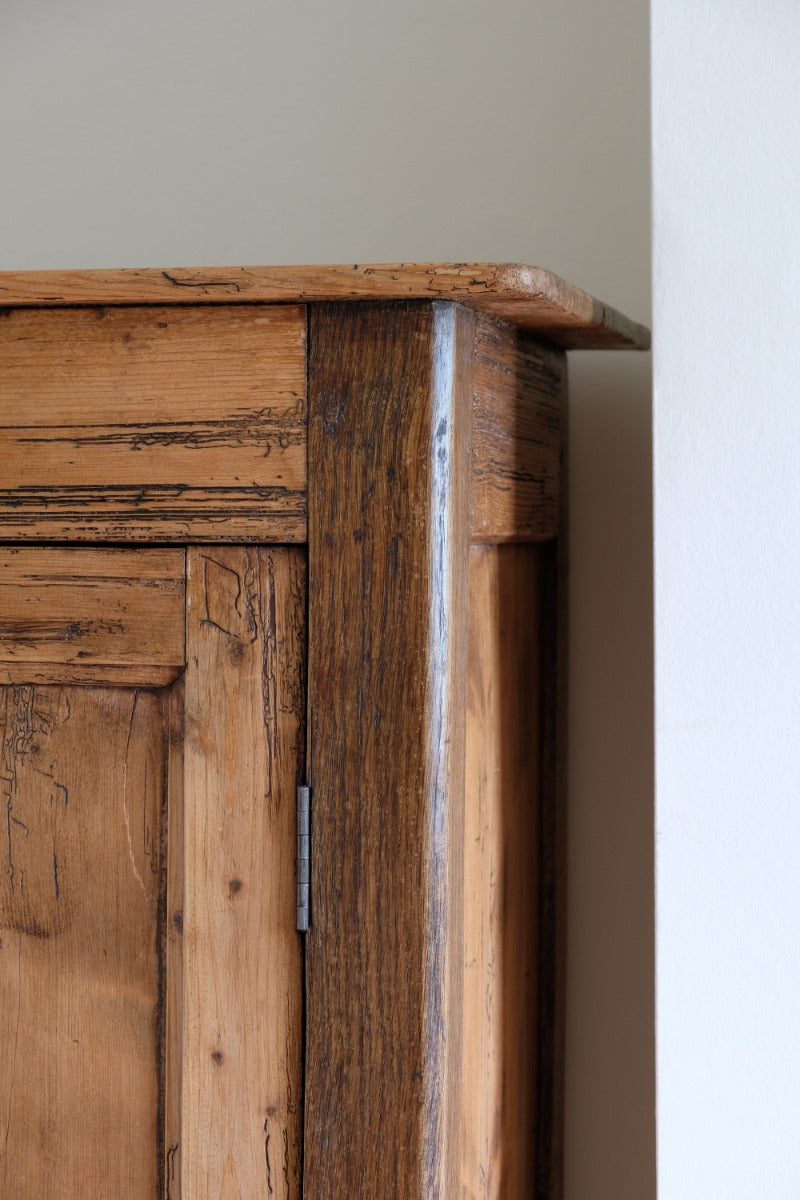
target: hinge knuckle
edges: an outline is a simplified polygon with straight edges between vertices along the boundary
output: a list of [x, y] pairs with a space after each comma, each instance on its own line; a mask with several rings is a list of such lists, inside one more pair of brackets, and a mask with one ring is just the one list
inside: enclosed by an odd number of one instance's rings
[[311, 864], [310, 811], [311, 794], [309, 786], [301, 785], [297, 789], [297, 855], [296, 860], [297, 882], [296, 927], [299, 932], [308, 932], [310, 928], [310, 868]]

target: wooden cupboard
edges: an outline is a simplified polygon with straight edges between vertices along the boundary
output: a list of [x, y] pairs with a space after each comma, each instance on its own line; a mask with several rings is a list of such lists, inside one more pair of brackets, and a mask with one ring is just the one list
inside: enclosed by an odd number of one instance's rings
[[[0, 868], [0, 1194], [19, 1200], [115, 1196], [115, 1200], [284, 1200], [557, 1198], [561, 1193], [564, 937], [565, 349], [645, 347], [648, 332], [544, 270], [515, 266], [421, 265], [0, 274], [0, 714], [3, 835]], [[309, 929], [297, 932], [298, 850], [309, 899]], [[310, 787], [310, 838], [298, 837], [297, 794]]]

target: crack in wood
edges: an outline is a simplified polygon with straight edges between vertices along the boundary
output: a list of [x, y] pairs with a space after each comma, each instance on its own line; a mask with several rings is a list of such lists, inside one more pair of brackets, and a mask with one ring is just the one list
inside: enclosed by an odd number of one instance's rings
[[272, 1174], [269, 1147], [270, 1142], [269, 1119], [267, 1116], [264, 1123], [265, 1145], [265, 1160], [266, 1178], [268, 1194], [272, 1195], [274, 1190], [272, 1184]]
[[134, 718], [139, 694], [139, 690], [135, 688], [127, 734], [124, 756], [122, 794], [123, 815], [127, 841], [128, 853], [133, 873], [143, 893], [147, 898], [147, 892], [142, 878], [137, 867], [133, 851], [127, 799], [128, 765]]

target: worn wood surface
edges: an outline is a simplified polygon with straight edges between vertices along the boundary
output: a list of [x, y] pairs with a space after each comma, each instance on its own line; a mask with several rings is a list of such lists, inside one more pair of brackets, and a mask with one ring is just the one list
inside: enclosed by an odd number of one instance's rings
[[[181, 1059], [179, 1141], [168, 1146], [173, 1172], [180, 1171], [184, 1200], [209, 1197], [244, 1200], [259, 1196], [298, 1200], [301, 1193], [302, 1085], [302, 986], [300, 941], [295, 931], [295, 788], [303, 768], [305, 700], [305, 554], [297, 548], [202, 547], [188, 551], [187, 670], [185, 676], [185, 744], [183, 748], [183, 906], [170, 912], [171, 935], [180, 931], [183, 958], [180, 1020], [171, 1022], [168, 1053]], [[169, 1116], [166, 1124], [173, 1137], [177, 1118]]]
[[[188, 618], [183, 606], [184, 551], [27, 548], [8, 557], [0, 581], [18, 602], [19, 628], [6, 628], [8, 653], [53, 658], [68, 640], [65, 614], [87, 626], [104, 612], [109, 622], [98, 633], [103, 654], [129, 634], [129, 657], [177, 659], [188, 619], [188, 668], [169, 693], [131, 688], [0, 687], [4, 832], [0, 884], [0, 1130], [0, 1195], [16, 1197], [111, 1195], [138, 1200], [266, 1196], [299, 1200], [302, 1168], [302, 978], [300, 941], [294, 929], [294, 793], [305, 755], [305, 553], [301, 549], [215, 546], [189, 551]], [[37, 598], [33, 617], [21, 587]], [[172, 597], [159, 609], [162, 588]]]
[[[311, 785], [315, 863], [307, 967], [305, 1144], [304, 1148], [302, 951], [294, 927], [294, 787], [303, 770], [306, 572], [300, 548], [189, 546], [188, 647], [184, 646], [184, 550], [27, 547], [0, 551], [0, 684], [61, 684], [0, 689], [7, 716], [3, 772], [9, 865], [0, 880], [0, 974], [5, 1031], [0, 1024], [0, 1123], [25, 1167], [0, 1157], [0, 1195], [73, 1194], [238, 1200], [254, 1195], [299, 1198], [304, 1161], [306, 1200], [396, 1196], [429, 1200], [561, 1197], [564, 999], [564, 652], [563, 354], [538, 342], [596, 335], [578, 301], [541, 277], [421, 266], [239, 276], [73, 275], [40, 303], [90, 303], [91, 287], [109, 286], [107, 309], [14, 309], [0, 321], [0, 451], [10, 467], [0, 482], [4, 538], [283, 542], [305, 537], [308, 488]], [[63, 906], [59, 849], [58, 896], [21, 805], [33, 796], [76, 879], [109, 850], [79, 907]], [[305, 310], [237, 301], [307, 299], [304, 286], [344, 298], [310, 306], [309, 484], [306, 483]], [[59, 802], [55, 786], [81, 787], [90, 778], [91, 824]], [[47, 1123], [24, 1090], [15, 1046], [33, 1063], [31, 1082], [55, 1109]], [[65, 1184], [52, 1164], [85, 1101], [89, 1123], [66, 1153]], [[122, 909], [125, 964], [97, 960]], [[75, 1028], [89, 1056], [78, 1065], [55, 1039]], [[107, 1182], [96, 1149], [122, 1120]], [[120, 801], [124, 828], [106, 836], [107, 807]], [[472, 545], [468, 542], [545, 541], [545, 546]], [[167, 841], [160, 839], [165, 785], [169, 792]], [[56, 996], [52, 1035], [42, 997]], [[187, 667], [168, 697], [144, 689], [169, 684]], [[399, 301], [353, 304], [387, 291]], [[111, 1045], [111, 1025], [124, 1040], [121, 1059]], [[525, 837], [509, 835], [511, 817], [524, 822]], [[561, 303], [561, 334], [546, 324]], [[110, 1080], [132, 1082], [119, 1100]], [[87, 1179], [73, 1163], [89, 1154]]]
[[456, 1195], [459, 1180], [464, 748], [469, 439], [474, 322], [470, 311], [454, 305], [340, 305], [313, 310], [310, 327], [310, 572], [309, 665], [313, 853], [311, 931], [307, 941], [307, 1018], [305, 1184], [308, 1200], [349, 1200], [352, 1196], [445, 1200]]
[[169, 683], [184, 666], [184, 551], [179, 549], [124, 549], [0, 546], [0, 683], [99, 683], [154, 686]]
[[540, 714], [541, 664], [542, 549], [534, 546], [473, 546], [470, 551], [468, 693], [466, 755], [463, 1111], [461, 1196], [466, 1200], [530, 1200], [535, 1179], [539, 901], [539, 810], [541, 755]]
[[0, 662], [0, 684], [28, 684], [66, 686], [70, 685], [132, 687], [142, 686], [156, 688], [166, 686], [173, 682], [181, 672], [179, 667], [157, 667], [102, 665], [95, 666], [54, 664], [6, 663]]
[[464, 263], [403, 263], [395, 264], [193, 268], [86, 271], [0, 272], [0, 306], [102, 304], [234, 304], [244, 302], [297, 302], [355, 300], [429, 299], [456, 300], [490, 313], [520, 327], [539, 330], [546, 340], [566, 348], [647, 348], [650, 331], [544, 268], [510, 264]]
[[472, 541], [492, 543], [546, 541], [558, 532], [563, 399], [566, 387], [566, 355], [525, 332], [484, 316], [479, 319], [476, 339], [473, 414], [473, 458], [470, 525]]
[[0, 516], [4, 538], [20, 540], [84, 540], [195, 541], [303, 540], [305, 533], [305, 315], [302, 306], [206, 306], [7, 310], [0, 322]]
[[[539, 831], [540, 853], [539, 957], [538, 968], [536, 1184], [534, 1200], [562, 1200], [564, 1184], [564, 1093], [565, 1079], [567, 847], [567, 546], [566, 518], [562, 501], [562, 525], [559, 539], [543, 547], [541, 644], [542, 652], [542, 759]], [[562, 496], [566, 496], [566, 478], [562, 478]]]
[[0, 1195], [18, 1200], [112, 1196], [121, 1200], [155, 1200], [158, 1195], [159, 1123], [159, 964], [157, 923], [162, 880], [161, 827], [166, 746], [162, 697], [153, 692], [114, 689], [7, 687], [0, 689], [0, 732], [2, 740], [3, 833], [0, 850]]
[[164, 1127], [161, 1168], [163, 1175], [163, 1200], [189, 1200], [183, 1190], [181, 1173], [183, 1053], [183, 1001], [184, 997], [183, 940], [185, 882], [184, 867], [184, 806], [185, 679], [181, 678], [171, 688], [168, 697], [169, 746], [167, 779], [166, 866], [167, 871], [164, 920], [161, 932], [161, 945], [165, 971], [161, 1001], [164, 1036], [162, 1048], [163, 1123]]

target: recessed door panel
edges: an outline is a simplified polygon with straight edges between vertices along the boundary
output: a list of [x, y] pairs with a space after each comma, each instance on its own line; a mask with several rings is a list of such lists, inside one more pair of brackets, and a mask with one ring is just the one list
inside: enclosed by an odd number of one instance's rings
[[211, 547], [190, 550], [186, 575], [184, 550], [30, 549], [0, 561], [0, 681], [0, 757], [0, 1195], [20, 1200], [113, 1196], [117, 1200], [199, 1200], [209, 1195], [300, 1197], [302, 985], [300, 944], [294, 929], [294, 790], [303, 767], [305, 556], [297, 548]]
[[159, 906], [163, 892], [162, 835], [166, 738], [163, 698], [157, 693], [109, 688], [10, 686], [0, 689], [4, 834], [2, 887], [0, 891], [0, 1040], [3, 1068], [0, 1072], [0, 1121], [5, 1131], [0, 1194], [25, 1200], [49, 1196], [112, 1196], [142, 1200], [157, 1196], [159, 1119]]

